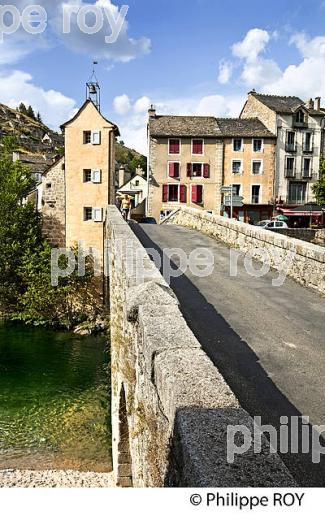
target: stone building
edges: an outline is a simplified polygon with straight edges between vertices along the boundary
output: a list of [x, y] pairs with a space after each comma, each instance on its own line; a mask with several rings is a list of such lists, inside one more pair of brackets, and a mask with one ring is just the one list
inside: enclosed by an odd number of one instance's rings
[[65, 139], [65, 197], [66, 213], [65, 226], [66, 246], [71, 247], [83, 242], [85, 248], [91, 248], [97, 252], [100, 258], [103, 258], [104, 236], [104, 226], [105, 210], [108, 204], [115, 204], [115, 140], [119, 133], [117, 126], [105, 118], [101, 113], [99, 107], [92, 100], [87, 99], [76, 115], [69, 121], [62, 125]]
[[66, 238], [65, 229], [66, 215], [65, 192], [65, 166], [64, 157], [62, 157], [57, 159], [55, 163], [47, 169], [44, 173], [42, 181], [42, 206], [43, 230], [44, 236], [52, 246], [61, 247], [65, 247]]
[[223, 151], [223, 143], [220, 130], [215, 117], [181, 116], [168, 116], [158, 115], [152, 107], [149, 111], [148, 137], [149, 143], [149, 192], [147, 208], [147, 215], [155, 218], [158, 222], [173, 210], [183, 205], [213, 211], [220, 212], [221, 196], [220, 190], [222, 183]]
[[304, 103], [300, 98], [293, 96], [279, 96], [259, 94], [253, 91], [248, 94], [248, 98], [241, 113], [240, 118], [247, 118], [258, 117], [271, 132], [277, 135], [276, 160], [276, 171], [274, 191], [275, 199], [279, 206], [294, 206], [315, 200], [312, 188], [313, 184], [319, 179], [319, 166], [324, 128], [324, 111], [321, 107], [321, 99], [317, 98]]
[[[118, 190], [118, 193], [122, 195], [130, 195], [132, 198], [132, 209], [130, 213], [130, 218], [134, 220], [138, 221], [145, 216], [146, 210], [146, 205], [148, 194], [148, 184], [145, 172], [141, 168], [137, 168], [135, 175], [126, 182], [121, 185]], [[122, 180], [122, 177], [119, 179]]]
[[[242, 221], [256, 222], [272, 217], [274, 208], [272, 201], [274, 195], [273, 190], [274, 183], [275, 165], [276, 136], [265, 127], [257, 118], [251, 119], [216, 119], [223, 138], [224, 146], [223, 171], [223, 183], [228, 186], [233, 185], [236, 189], [236, 194], [244, 198], [244, 208], [234, 208], [233, 215]], [[230, 207], [225, 205], [226, 212], [230, 216]]]

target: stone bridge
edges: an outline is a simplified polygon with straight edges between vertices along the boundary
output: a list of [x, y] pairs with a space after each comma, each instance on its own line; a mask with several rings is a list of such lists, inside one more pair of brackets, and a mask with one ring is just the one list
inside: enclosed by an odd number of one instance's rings
[[[322, 385], [325, 361], [321, 346], [325, 333], [323, 322], [323, 299], [316, 293], [287, 280], [283, 287], [272, 287], [272, 271], [264, 278], [250, 279], [239, 264], [239, 276], [234, 280], [229, 277], [229, 248], [220, 242], [246, 250], [263, 240], [270, 247], [295, 246], [308, 265], [308, 276], [300, 267], [301, 283], [324, 290], [324, 254], [322, 248], [222, 219], [190, 211], [173, 213], [166, 226], [142, 226], [125, 224], [115, 206], [107, 209], [106, 233], [110, 260], [110, 287], [113, 463], [116, 481], [119, 486], [216, 487], [256, 487], [304, 485], [318, 485], [325, 480], [323, 463], [314, 468], [308, 455], [289, 457], [272, 453], [267, 438], [261, 434], [261, 450], [256, 449], [258, 442], [253, 417], [261, 417], [262, 422], [279, 430], [280, 416], [297, 417], [309, 413], [315, 422], [321, 417]], [[212, 251], [217, 261], [214, 273], [206, 278], [199, 278], [187, 272], [167, 283], [152, 260], [154, 251], [163, 258], [165, 248], [180, 247], [188, 254], [195, 248], [204, 247]], [[230, 461], [232, 432], [241, 430], [247, 436], [237, 433], [235, 438], [239, 447], [248, 442], [245, 448]], [[304, 384], [317, 386], [316, 399], [314, 388], [304, 392]], [[310, 308], [315, 323], [308, 323]], [[293, 268], [289, 274], [297, 280], [298, 275]], [[316, 269], [310, 262], [320, 262]], [[311, 248], [307, 253], [302, 246]], [[303, 306], [299, 311], [300, 298]]]

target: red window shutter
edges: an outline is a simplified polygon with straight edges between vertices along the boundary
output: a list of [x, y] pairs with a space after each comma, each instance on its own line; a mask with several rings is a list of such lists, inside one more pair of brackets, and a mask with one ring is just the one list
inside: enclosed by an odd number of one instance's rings
[[203, 152], [203, 141], [201, 140], [193, 140], [193, 154], [202, 154]]
[[192, 185], [192, 202], [196, 203], [197, 201], [197, 195], [198, 189], [197, 191], [198, 186], [196, 185]]
[[187, 189], [185, 185], [180, 185], [180, 202], [182, 203], [186, 203], [187, 201]]
[[169, 177], [175, 177], [175, 163], [169, 163]]
[[164, 202], [168, 202], [168, 185], [163, 185], [163, 190], [162, 201]]
[[177, 179], [180, 175], [180, 163], [176, 162], [178, 163], [174, 163], [174, 177], [177, 177]]
[[187, 165], [187, 176], [190, 177], [192, 176], [192, 165], [193, 164], [189, 163]]
[[180, 141], [176, 139], [171, 139], [169, 142], [169, 153], [172, 154], [179, 154], [180, 152]]
[[204, 186], [200, 185], [198, 186], [197, 187], [197, 203], [201, 204], [203, 201], [203, 187]]
[[204, 168], [203, 175], [204, 178], [209, 178], [210, 176], [210, 165], [208, 164], [204, 164]]

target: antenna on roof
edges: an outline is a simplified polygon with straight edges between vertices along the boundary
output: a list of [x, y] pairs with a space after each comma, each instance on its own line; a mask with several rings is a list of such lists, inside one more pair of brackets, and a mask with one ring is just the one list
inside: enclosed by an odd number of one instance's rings
[[95, 105], [99, 112], [100, 112], [101, 108], [101, 104], [100, 87], [96, 74], [96, 65], [98, 65], [98, 61], [93, 61], [93, 67], [92, 74], [86, 84], [86, 99], [91, 100]]

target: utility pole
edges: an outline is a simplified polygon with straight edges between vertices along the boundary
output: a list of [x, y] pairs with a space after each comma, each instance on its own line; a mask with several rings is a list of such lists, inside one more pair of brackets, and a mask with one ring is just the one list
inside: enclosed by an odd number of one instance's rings
[[232, 220], [233, 216], [233, 184], [231, 184], [231, 202], [230, 217]]

